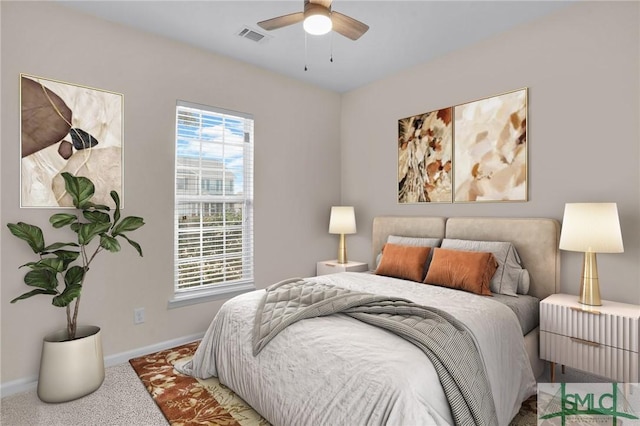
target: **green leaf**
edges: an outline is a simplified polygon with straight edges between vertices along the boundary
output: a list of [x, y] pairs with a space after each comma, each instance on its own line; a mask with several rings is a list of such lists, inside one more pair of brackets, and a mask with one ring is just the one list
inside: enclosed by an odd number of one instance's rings
[[72, 230], [77, 233], [81, 227], [82, 224], [77, 222], [75, 222], [70, 225], [71, 230]]
[[13, 224], [11, 223], [7, 224], [10, 231], [13, 235], [27, 242], [34, 252], [35, 253], [41, 253], [44, 248], [44, 239], [42, 231], [39, 227], [21, 222], [16, 223], [18, 224]]
[[70, 250], [58, 250], [51, 252], [51, 253], [55, 255], [60, 259], [65, 260], [74, 260], [78, 258], [80, 254], [79, 252]]
[[30, 286], [38, 287], [50, 290], [55, 290], [58, 285], [58, 281], [55, 273], [48, 269], [35, 269], [27, 273], [24, 278], [25, 283]]
[[65, 186], [66, 190], [71, 196], [74, 206], [80, 209], [84, 209], [87, 204], [94, 194], [95, 190], [94, 184], [87, 178], [73, 175], [67, 172], [63, 172], [62, 175], [65, 181]]
[[84, 268], [80, 266], [75, 266], [70, 268], [65, 275], [65, 285], [68, 286], [81, 285], [85, 274]]
[[54, 273], [61, 272], [65, 269], [60, 259], [56, 258], [43, 258], [35, 262], [29, 262], [19, 267], [20, 268], [27, 266], [33, 269], [45, 269], [49, 270]]
[[96, 210], [99, 210], [110, 211], [110, 207], [106, 205], [96, 204], [95, 204], [92, 202], [88, 202], [85, 204], [85, 208], [92, 208]]
[[137, 229], [144, 225], [144, 220], [140, 217], [131, 216], [123, 218], [121, 222], [114, 226], [112, 234], [113, 236], [119, 235], [125, 232], [129, 232]]
[[84, 245], [88, 244], [93, 238], [100, 234], [104, 233], [108, 231], [110, 227], [110, 223], [90, 223], [86, 224], [81, 224], [80, 228], [78, 231], [78, 240], [79, 244]]
[[63, 261], [64, 265], [64, 266], [63, 270], [67, 268], [68, 268], [69, 264], [76, 260], [79, 257], [80, 253], [75, 251], [63, 250], [56, 250], [51, 254], [55, 254], [59, 259]]
[[65, 290], [57, 296], [53, 298], [52, 305], [60, 307], [65, 307], [81, 294], [82, 287], [82, 283], [85, 273], [84, 267], [79, 266], [74, 266], [67, 271], [64, 278], [65, 284]]
[[64, 269], [64, 263], [61, 259], [56, 257], [57, 258], [44, 258], [39, 261], [34, 263], [31, 267], [34, 269], [47, 269], [55, 273], [62, 272]]
[[88, 220], [89, 222], [94, 223], [110, 223], [111, 219], [109, 215], [105, 213], [98, 211], [92, 211], [84, 210], [83, 213], [84, 218]]
[[114, 224], [118, 222], [120, 218], [120, 200], [119, 196], [117, 192], [112, 190], [110, 193], [111, 198], [114, 200], [115, 205], [115, 209], [113, 217], [114, 221]]
[[101, 246], [111, 252], [119, 252], [121, 248], [120, 243], [114, 238], [105, 234], [102, 234], [100, 238], [100, 246]]
[[76, 298], [80, 295], [82, 287], [81, 285], [70, 285], [66, 286], [63, 292], [53, 298], [52, 303], [55, 306], [61, 307], [65, 307], [68, 305]]
[[58, 292], [54, 290], [42, 289], [35, 289], [33, 290], [23, 294], [20, 296], [10, 301], [10, 303], [14, 303], [20, 300], [26, 299], [36, 295], [43, 294], [50, 295], [54, 295], [58, 294]]
[[55, 243], [48, 246], [43, 249], [43, 253], [48, 253], [63, 247], [78, 247], [78, 244], [71, 242], [67, 243], [63, 243], [57, 242], [59, 243]]
[[126, 239], [129, 243], [131, 245], [135, 248], [141, 257], [143, 257], [143, 255], [141, 247], [138, 243], [130, 239], [126, 236], [123, 234], [122, 234], [118, 236], [120, 236]]
[[51, 216], [49, 220], [52, 226], [57, 229], [70, 224], [77, 221], [77, 216], [72, 214], [63, 213], [59, 213]]

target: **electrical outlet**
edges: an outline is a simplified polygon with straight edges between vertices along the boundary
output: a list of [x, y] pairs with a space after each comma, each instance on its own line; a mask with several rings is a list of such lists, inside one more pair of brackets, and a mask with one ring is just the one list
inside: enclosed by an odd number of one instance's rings
[[145, 322], [145, 309], [143, 308], [135, 308], [134, 311], [134, 324], [141, 324]]

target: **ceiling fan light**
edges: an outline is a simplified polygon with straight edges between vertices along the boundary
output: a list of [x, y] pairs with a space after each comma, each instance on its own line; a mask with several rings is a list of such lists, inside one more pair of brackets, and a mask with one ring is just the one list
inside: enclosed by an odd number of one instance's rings
[[308, 34], [315, 35], [323, 35], [328, 33], [332, 28], [332, 21], [327, 10], [327, 14], [323, 13], [309, 14], [304, 20], [303, 25], [304, 29]]

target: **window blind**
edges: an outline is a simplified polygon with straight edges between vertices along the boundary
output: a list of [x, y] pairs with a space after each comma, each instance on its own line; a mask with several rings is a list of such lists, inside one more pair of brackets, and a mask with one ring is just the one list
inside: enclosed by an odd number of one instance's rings
[[231, 287], [252, 282], [254, 269], [253, 252], [253, 120], [252, 115], [179, 101], [176, 108], [175, 214], [175, 294], [226, 286]]

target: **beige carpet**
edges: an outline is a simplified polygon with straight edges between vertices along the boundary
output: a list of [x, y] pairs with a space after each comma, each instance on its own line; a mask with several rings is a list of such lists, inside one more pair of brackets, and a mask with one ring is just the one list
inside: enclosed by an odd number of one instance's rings
[[[133, 359], [130, 363], [170, 424], [174, 425], [247, 426], [266, 426], [270, 424], [232, 391], [223, 385], [215, 378], [200, 380], [177, 373], [173, 368], [173, 364], [178, 360], [191, 358], [199, 342], [195, 342]], [[524, 402], [521, 409], [510, 425], [521, 426], [536, 425], [537, 419], [536, 399], [535, 396]]]

